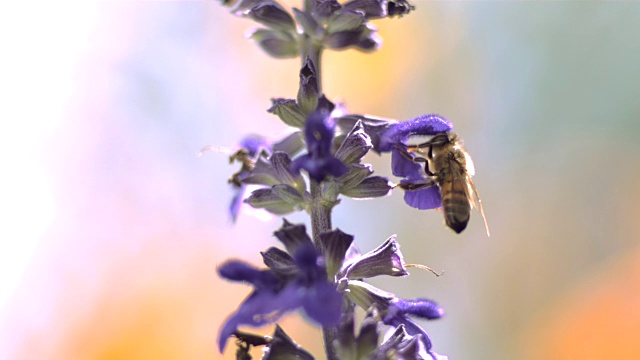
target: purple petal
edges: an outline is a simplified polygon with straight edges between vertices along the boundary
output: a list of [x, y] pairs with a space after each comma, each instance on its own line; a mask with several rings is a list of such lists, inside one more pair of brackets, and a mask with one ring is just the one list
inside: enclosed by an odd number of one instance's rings
[[331, 151], [331, 146], [334, 135], [334, 130], [333, 121], [330, 117], [328, 111], [316, 111], [311, 113], [306, 120], [304, 132], [309, 153], [319, 157], [330, 155]]
[[304, 294], [301, 298], [302, 306], [309, 317], [323, 326], [327, 326], [336, 325], [340, 320], [342, 304], [342, 295], [338, 293], [335, 287], [323, 281], [324, 282], [318, 282], [314, 287], [306, 288]]
[[441, 318], [445, 313], [443, 308], [433, 301], [425, 298], [407, 299], [402, 299], [398, 298], [393, 305], [400, 313], [414, 316], [430, 320]]
[[442, 206], [440, 191], [438, 187], [436, 185], [423, 189], [410, 191], [408, 190], [405, 191], [404, 198], [405, 202], [410, 206], [421, 210], [425, 210], [437, 208]]
[[302, 272], [315, 271], [318, 267], [318, 253], [314, 245], [310, 242], [301, 245], [295, 249], [294, 259], [296, 264]]
[[259, 292], [253, 292], [240, 306], [236, 312], [226, 320], [221, 329], [218, 341], [219, 348], [221, 353], [223, 352], [226, 344], [226, 340], [235, 332], [240, 325], [248, 325], [254, 327], [262, 326], [276, 321], [288, 309], [282, 307], [283, 303], [280, 298], [269, 291], [261, 291]]
[[421, 179], [425, 173], [422, 165], [409, 159], [398, 151], [398, 150], [391, 150], [392, 156], [392, 172], [394, 176], [406, 178], [410, 180]]
[[405, 122], [398, 123], [390, 126], [382, 135], [380, 141], [379, 150], [382, 152], [391, 151], [396, 144], [405, 143], [411, 135], [434, 135], [440, 133], [451, 131], [453, 129], [453, 125], [448, 119], [436, 114], [426, 114]]
[[265, 270], [259, 270], [251, 265], [241, 261], [231, 260], [223, 264], [217, 269], [220, 276], [228, 280], [239, 282], [242, 281], [253, 284], [257, 289], [264, 288], [274, 290], [276, 290], [281, 287], [280, 281], [278, 279], [271, 271]]
[[243, 205], [245, 189], [246, 188], [244, 185], [236, 189], [234, 195], [230, 204], [229, 211], [231, 216], [232, 222], [236, 222], [242, 203]]
[[348, 169], [341, 161], [329, 154], [325, 157], [312, 156], [310, 153], [305, 155], [301, 156], [294, 160], [291, 165], [291, 171], [295, 173], [300, 171], [300, 169], [305, 169], [311, 178], [319, 182], [324, 180], [328, 176], [339, 177], [347, 173]]
[[240, 141], [240, 146], [248, 151], [251, 157], [255, 157], [260, 149], [269, 149], [270, 145], [268, 141], [263, 137], [259, 135], [249, 135], [244, 138]]

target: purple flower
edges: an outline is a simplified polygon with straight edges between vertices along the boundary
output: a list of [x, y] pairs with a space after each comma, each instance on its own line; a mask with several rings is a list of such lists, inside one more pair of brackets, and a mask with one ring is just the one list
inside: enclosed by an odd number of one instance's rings
[[219, 348], [222, 353], [228, 338], [242, 325], [257, 327], [275, 322], [280, 316], [289, 311], [302, 308], [308, 317], [323, 326], [336, 325], [340, 319], [342, 300], [342, 295], [338, 293], [335, 286], [327, 282], [327, 275], [323, 259], [319, 255], [312, 243], [310, 242], [296, 247], [294, 256], [288, 259], [295, 267], [296, 271], [285, 276], [273, 269], [265, 270], [259, 270], [241, 261], [230, 261], [222, 265], [218, 271], [220, 275], [228, 280], [246, 282], [254, 286], [254, 291], [244, 300], [235, 313], [228, 318], [223, 325], [219, 337]]
[[303, 192], [306, 186], [302, 177], [292, 175], [288, 167], [291, 161], [289, 156], [297, 153], [303, 149], [302, 133], [298, 131], [290, 134], [280, 139], [273, 141], [257, 135], [251, 135], [244, 138], [241, 142], [241, 148], [230, 157], [231, 162], [239, 162], [243, 165], [240, 170], [232, 176], [229, 182], [233, 185], [235, 192], [230, 207], [231, 219], [235, 221], [245, 199], [246, 185], [254, 185], [277, 186], [283, 184]]
[[396, 330], [403, 329], [409, 336], [417, 338], [426, 352], [435, 359], [437, 359], [436, 355], [431, 350], [432, 344], [427, 332], [410, 318], [415, 317], [430, 320], [438, 319], [444, 315], [444, 309], [432, 301], [424, 298], [410, 299], [403, 299], [398, 297], [393, 294], [377, 288], [369, 284], [359, 280], [347, 280], [347, 286], [348, 290], [347, 295], [349, 299], [364, 309], [370, 310], [374, 306], [380, 314], [383, 323], [390, 326]]
[[392, 124], [381, 131], [378, 152], [392, 152], [392, 173], [396, 176], [403, 178], [400, 183], [401, 187], [405, 189], [404, 200], [410, 206], [422, 210], [431, 209], [441, 207], [441, 197], [439, 189], [430, 178], [425, 177], [425, 171], [421, 163], [414, 161], [415, 156], [407, 150], [407, 143], [412, 135], [434, 135], [451, 131], [454, 127], [451, 122], [442, 116], [434, 114], [426, 114], [405, 122]]
[[319, 182], [324, 180], [327, 176], [339, 177], [345, 174], [348, 169], [342, 162], [333, 155], [331, 151], [335, 125], [327, 110], [325, 109], [318, 109], [309, 115], [306, 120], [304, 132], [308, 153], [297, 158], [292, 164], [292, 172], [297, 173], [302, 169], [306, 170], [311, 178]]
[[396, 123], [389, 126], [383, 133], [380, 140], [379, 151], [383, 152], [393, 150], [394, 146], [398, 144], [406, 144], [410, 136], [417, 135], [435, 135], [453, 130], [453, 124], [445, 118], [436, 114], [426, 114], [405, 122]]
[[410, 316], [430, 320], [439, 319], [445, 314], [444, 309], [431, 300], [421, 298], [405, 300], [406, 299], [395, 298], [385, 314], [383, 320], [385, 324], [396, 328], [403, 325], [407, 333], [412, 336], [422, 335], [421, 340], [427, 352], [435, 359], [436, 357], [431, 354], [432, 344], [428, 335], [421, 327], [408, 317]]
[[[267, 150], [270, 148], [269, 142], [263, 137], [256, 135], [249, 135], [242, 140], [240, 144], [242, 149], [244, 150], [246, 159], [237, 159], [243, 162], [243, 168], [233, 177], [241, 178], [249, 174], [251, 169], [244, 161], [251, 159], [256, 159], [259, 153], [262, 149]], [[246, 185], [239, 183], [233, 183], [235, 190], [229, 209], [232, 220], [234, 223], [236, 220], [244, 199], [244, 194], [246, 189]], [[241, 154], [239, 152], [235, 154]]]

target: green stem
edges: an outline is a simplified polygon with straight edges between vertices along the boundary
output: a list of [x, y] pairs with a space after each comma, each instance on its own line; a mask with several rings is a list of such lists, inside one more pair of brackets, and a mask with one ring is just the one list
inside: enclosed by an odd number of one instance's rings
[[310, 191], [312, 199], [312, 204], [310, 210], [312, 233], [313, 239], [316, 246], [321, 246], [319, 235], [324, 232], [330, 231], [332, 227], [331, 220], [331, 206], [327, 206], [323, 203], [321, 187], [319, 183], [312, 179], [311, 178]]
[[[331, 230], [331, 212], [332, 206], [328, 206], [323, 202], [321, 184], [312, 179], [310, 181], [310, 191], [312, 199], [312, 204], [310, 210], [312, 233], [313, 240], [321, 253], [325, 251], [324, 250], [320, 241], [320, 234]], [[325, 326], [323, 329], [323, 336], [326, 355], [328, 360], [340, 360], [333, 345], [337, 338], [338, 330], [337, 326]]]
[[[320, 241], [320, 234], [331, 230], [332, 226], [331, 221], [331, 212], [333, 205], [327, 205], [322, 197], [322, 189], [319, 183], [310, 178], [310, 190], [312, 201], [310, 211], [312, 234], [313, 239], [320, 252], [323, 253], [322, 244]], [[322, 46], [313, 42], [311, 38], [304, 34], [301, 49], [301, 59], [303, 66], [308, 56], [313, 63], [316, 69], [318, 89], [318, 93], [322, 95], [321, 68], [321, 62]], [[338, 326], [325, 326], [323, 329], [323, 336], [326, 355], [328, 360], [340, 360], [333, 344], [337, 338], [338, 330]]]

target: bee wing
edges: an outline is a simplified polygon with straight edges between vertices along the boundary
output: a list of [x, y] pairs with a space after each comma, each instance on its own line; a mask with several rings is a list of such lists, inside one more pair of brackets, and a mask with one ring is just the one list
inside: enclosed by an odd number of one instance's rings
[[479, 210], [483, 219], [486, 231], [488, 237], [490, 237], [490, 233], [486, 217], [483, 209], [482, 202], [479, 196], [477, 189], [474, 184], [471, 178], [468, 174], [465, 174], [467, 181], [467, 194], [470, 201], [473, 207], [477, 207]]

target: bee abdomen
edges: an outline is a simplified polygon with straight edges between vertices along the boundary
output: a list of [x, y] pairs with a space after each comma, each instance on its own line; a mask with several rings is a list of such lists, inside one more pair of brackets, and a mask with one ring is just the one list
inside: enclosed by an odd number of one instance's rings
[[448, 187], [443, 187], [442, 202], [445, 221], [446, 225], [457, 233], [462, 232], [466, 227], [469, 221], [471, 208], [466, 192], [461, 187], [453, 186], [446, 189]]

